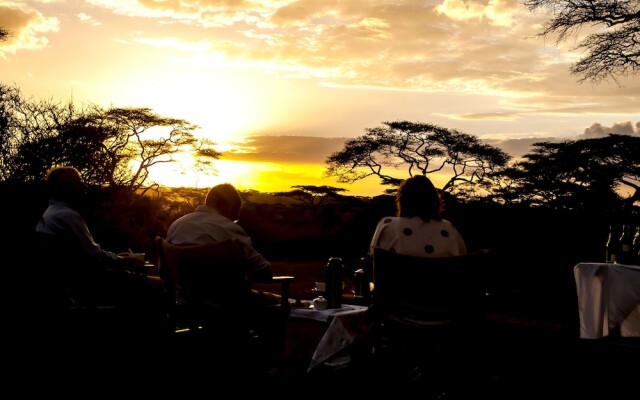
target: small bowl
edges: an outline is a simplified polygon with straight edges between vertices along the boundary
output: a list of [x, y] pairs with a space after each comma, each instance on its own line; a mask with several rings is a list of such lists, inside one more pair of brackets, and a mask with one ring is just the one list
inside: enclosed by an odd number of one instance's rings
[[328, 302], [324, 297], [320, 296], [316, 298], [315, 298], [312, 303], [315, 309], [318, 310], [326, 310], [328, 306]]

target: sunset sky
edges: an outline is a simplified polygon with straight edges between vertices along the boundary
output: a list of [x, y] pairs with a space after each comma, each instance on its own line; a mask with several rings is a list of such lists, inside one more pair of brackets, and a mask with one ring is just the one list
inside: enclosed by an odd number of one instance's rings
[[[164, 116], [185, 119], [202, 127], [197, 133], [215, 141], [224, 152], [222, 161], [216, 163], [221, 176], [212, 179], [189, 170], [157, 173], [154, 178], [165, 184], [206, 187], [218, 181], [230, 181], [240, 188], [264, 191], [289, 191], [292, 185], [327, 185], [347, 188], [350, 195], [374, 195], [383, 192], [375, 179], [346, 186], [323, 176], [325, 157], [342, 147], [345, 138], [358, 136], [386, 121], [403, 120], [430, 123], [476, 135], [518, 157], [535, 141], [595, 137], [611, 132], [640, 135], [640, 76], [594, 85], [588, 82], [581, 84], [569, 72], [570, 65], [582, 55], [571, 51], [577, 42], [574, 38], [558, 46], [553, 39], [535, 37], [546, 17], [541, 13], [532, 14], [519, 1], [503, 0], [474, 1], [452, 0], [403, 1], [389, 0], [80, 0], [0, 1], [0, 26], [11, 32], [9, 38], [0, 44], [0, 83], [17, 86], [29, 97], [121, 107], [147, 107]], [[234, 145], [242, 145], [244, 152], [234, 152]]]

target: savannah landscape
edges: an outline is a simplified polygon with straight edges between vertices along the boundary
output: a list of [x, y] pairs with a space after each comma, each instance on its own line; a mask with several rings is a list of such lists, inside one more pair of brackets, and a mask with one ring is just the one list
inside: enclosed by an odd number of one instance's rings
[[[587, 362], [610, 363], [620, 366], [606, 371], [610, 378], [632, 370], [622, 369], [623, 361], [634, 354], [626, 349], [585, 346], [578, 341], [579, 326], [573, 268], [580, 261], [604, 261], [609, 226], [618, 232], [623, 224], [640, 225], [638, 212], [640, 136], [611, 134], [602, 138], [538, 144], [521, 159], [512, 161], [508, 154], [470, 135], [429, 124], [400, 121], [388, 122], [358, 138], [346, 141], [343, 150], [327, 155], [327, 186], [293, 185], [290, 191], [265, 193], [252, 190], [241, 190], [243, 204], [238, 222], [252, 237], [255, 247], [273, 262], [274, 273], [295, 276], [290, 297], [309, 300], [313, 282], [324, 280], [323, 268], [329, 257], [342, 257], [345, 267], [345, 285], [349, 291], [354, 270], [360, 267], [378, 219], [395, 213], [393, 192], [402, 175], [443, 169], [451, 175], [442, 191], [444, 217], [452, 221], [462, 234], [470, 251], [486, 249], [492, 255], [483, 277], [491, 319], [503, 327], [463, 356], [476, 392], [508, 397], [535, 380], [538, 395], [560, 384], [563, 391], [573, 392], [572, 382], [560, 378], [565, 369], [576, 368], [591, 380], [597, 377]], [[107, 250], [145, 252], [149, 261], [155, 261], [154, 237], [165, 235], [170, 222], [202, 205], [208, 188], [163, 187], [148, 179], [148, 172], [158, 161], [169, 161], [179, 146], [195, 146], [206, 167], [221, 155], [202, 147], [181, 128], [185, 122], [164, 118], [147, 109], [92, 109], [68, 113], [72, 106], [21, 99], [16, 88], [0, 85], [0, 110], [4, 107], [3, 143], [1, 156], [0, 205], [7, 213], [8, 224], [1, 234], [5, 252], [15, 254], [6, 270], [10, 302], [10, 319], [23, 352], [14, 363], [21, 367], [27, 360], [83, 354], [80, 360], [129, 357], [134, 351], [128, 339], [123, 351], [105, 352], [113, 343], [110, 335], [106, 346], [93, 344], [82, 352], [66, 339], [53, 340], [68, 327], [68, 322], [51, 321], [39, 314], [39, 268], [46, 268], [46, 255], [38, 252], [35, 225], [48, 204], [43, 178], [52, 165], [78, 166], [90, 188], [82, 212], [96, 241]], [[385, 172], [375, 175], [390, 189], [376, 196], [350, 196], [344, 188], [331, 186], [332, 179], [345, 183], [359, 178], [358, 171], [380, 165]], [[340, 377], [348, 380], [363, 373], [385, 374], [385, 364], [356, 364]], [[158, 126], [168, 128], [168, 141], [145, 137], [145, 129]], [[153, 346], [143, 351], [138, 367], [147, 368], [157, 355]], [[398, 159], [410, 160], [403, 170], [396, 167]], [[467, 390], [467, 386], [453, 383], [451, 387]], [[107, 323], [112, 330], [120, 325]], [[299, 371], [292, 378], [302, 379]]]
[[[562, 383], [561, 394], [591, 394], [574, 386], [594, 379], [628, 377], [635, 371], [620, 366], [637, 354], [637, 341], [633, 347], [608, 347], [609, 341], [585, 343], [578, 340], [579, 325], [573, 267], [580, 262], [604, 262], [605, 245], [611, 230], [617, 238], [623, 226], [640, 227], [640, 124], [624, 121], [596, 135], [583, 134], [571, 139], [533, 141], [527, 152], [516, 157], [495, 143], [451, 127], [401, 118], [381, 120], [378, 126], [365, 128], [363, 135], [347, 138], [340, 149], [325, 155], [322, 185], [293, 182], [289, 191], [262, 192], [249, 188], [241, 191], [243, 206], [238, 223], [250, 234], [257, 249], [273, 262], [274, 273], [295, 276], [291, 297], [308, 299], [313, 282], [323, 280], [323, 268], [330, 256], [344, 259], [346, 288], [355, 269], [360, 268], [376, 223], [382, 217], [394, 214], [394, 191], [403, 178], [418, 174], [436, 178], [443, 198], [444, 217], [458, 227], [470, 251], [487, 250], [491, 257], [483, 277], [491, 318], [505, 327], [490, 345], [500, 345], [500, 358], [471, 383], [484, 386], [478, 392], [491, 396], [501, 384], [510, 387], [498, 393], [510, 399], [536, 394], [548, 398], [554, 384]], [[44, 181], [48, 168], [64, 164], [78, 168], [89, 188], [82, 212], [96, 241], [107, 250], [145, 252], [149, 261], [156, 261], [154, 238], [165, 235], [170, 222], [202, 205], [208, 187], [163, 186], [151, 173], [163, 165], [178, 163], [184, 153], [193, 161], [190, 173], [217, 175], [216, 165], [225, 155], [212, 140], [195, 134], [199, 127], [185, 119], [166, 116], [146, 106], [121, 107], [33, 98], [25, 95], [17, 84], [0, 83], [0, 207], [6, 214], [1, 240], [5, 256], [4, 280], [9, 302], [9, 325], [20, 355], [13, 360], [20, 371], [32, 360], [41, 360], [39, 352], [60, 344], [46, 339], [62, 329], [57, 321], [41, 321], [38, 290], [43, 284], [38, 271], [46, 267], [47, 255], [39, 252], [34, 227], [48, 204]], [[638, 73], [638, 2], [525, 0], [528, 11], [548, 11], [546, 25], [530, 24], [541, 29], [537, 36], [556, 39], [556, 46], [577, 37], [575, 50], [583, 51], [568, 70], [582, 83], [602, 84], [612, 79], [606, 93], [616, 99], [626, 83], [635, 89], [633, 77]], [[364, 180], [378, 180], [381, 193], [369, 196], [350, 196], [348, 187]], [[580, 109], [574, 103], [589, 91], [576, 92], [559, 103], [544, 104], [542, 116], [548, 118], [557, 108]], [[459, 122], [470, 116], [511, 120], [515, 112], [494, 113], [465, 111], [447, 121]], [[510, 99], [530, 99], [533, 84], [541, 86], [542, 78], [533, 76]], [[0, 4], [0, 16], [10, 15], [39, 16], [26, 8]], [[0, 44], [15, 44], [13, 29], [24, 28], [16, 24], [0, 28]], [[365, 18], [345, 27], [390, 27], [383, 19]], [[638, 115], [631, 91], [620, 115]], [[418, 75], [406, 78], [407, 91], [417, 90], [409, 84], [436, 78]], [[557, 73], [546, 85], [555, 88], [565, 73]], [[562, 375], [571, 368], [583, 375], [565, 380]], [[520, 103], [514, 109], [532, 114], [536, 104], [532, 109]], [[494, 82], [485, 86], [498, 92], [507, 90]], [[361, 73], [373, 66], [361, 60], [351, 65], [362, 65]], [[398, 65], [411, 64], [416, 60], [408, 57]], [[472, 364], [482, 370], [483, 358]], [[79, 19], [90, 22], [91, 17], [83, 13]], [[609, 369], [600, 376], [600, 363]], [[490, 76], [508, 76], [491, 70]], [[395, 35], [379, 34], [376, 40]], [[519, 76], [518, 66], [510, 67]]]
[[[380, 218], [395, 214], [393, 190], [407, 174], [443, 172], [450, 178], [442, 187], [444, 214], [460, 230], [470, 251], [489, 249], [494, 261], [486, 282], [496, 303], [513, 312], [564, 324], [576, 330], [575, 290], [571, 268], [580, 261], [604, 261], [604, 248], [610, 225], [618, 233], [623, 223], [638, 227], [640, 136], [612, 134], [601, 138], [538, 143], [519, 160], [469, 134], [427, 123], [393, 121], [368, 130], [362, 136], [347, 140], [341, 150], [327, 156], [326, 186], [294, 185], [290, 191], [266, 193], [250, 190], [241, 191], [243, 202], [239, 223], [250, 234], [257, 249], [283, 269], [274, 272], [297, 276], [295, 296], [322, 276], [322, 266], [329, 257], [342, 257], [349, 277], [367, 251], [375, 225]], [[34, 227], [48, 203], [43, 181], [48, 168], [55, 165], [76, 165], [90, 187], [83, 213], [97, 242], [109, 250], [146, 252], [149, 260], [154, 261], [153, 238], [165, 235], [168, 224], [202, 204], [208, 188], [162, 187], [149, 178], [149, 173], [157, 164], [170, 162], [178, 151], [190, 147], [205, 172], [216, 173], [210, 169], [221, 155], [209, 144], [195, 139], [187, 121], [160, 116], [149, 109], [86, 107], [24, 97], [16, 86], [0, 85], [0, 108], [3, 118], [1, 166], [2, 207], [10, 212], [10, 227], [3, 232], [6, 247], [29, 252], [34, 242]], [[347, 184], [363, 178], [378, 179], [389, 189], [376, 196], [349, 196], [347, 188], [331, 186], [332, 181]], [[163, 141], [148, 135], [150, 128], [163, 128], [166, 135]], [[295, 270], [294, 265], [314, 262], [315, 267]], [[30, 270], [14, 269], [11, 273], [28, 274]]]

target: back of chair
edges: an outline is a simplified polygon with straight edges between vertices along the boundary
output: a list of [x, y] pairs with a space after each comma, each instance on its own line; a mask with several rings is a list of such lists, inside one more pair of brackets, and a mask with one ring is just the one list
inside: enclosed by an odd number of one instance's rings
[[[251, 357], [251, 361], [241, 365], [243, 371], [272, 361], [276, 364], [282, 363], [286, 334], [286, 326], [289, 313], [287, 289], [294, 277], [275, 277], [268, 283], [280, 283], [283, 305], [256, 306], [252, 301], [251, 282], [245, 274], [242, 244], [236, 240], [226, 240], [200, 245], [173, 245], [161, 237], [156, 237], [159, 273], [166, 283], [169, 303], [166, 321], [169, 334], [176, 338], [197, 339], [193, 341], [188, 340], [184, 343], [200, 357], [203, 353], [200, 345], [205, 345], [215, 352], [207, 361], [223, 359], [236, 364], [246, 356]], [[176, 303], [175, 292], [184, 303]], [[177, 354], [185, 353], [179, 349]]]
[[484, 294], [482, 284], [483, 265], [486, 257], [484, 253], [477, 253], [461, 256], [432, 258], [409, 256], [391, 252], [375, 247], [373, 255], [373, 270], [374, 288], [372, 304], [381, 316], [408, 324], [427, 325], [439, 322], [447, 323], [474, 316]]
[[197, 245], [173, 245], [161, 237], [157, 237], [156, 242], [159, 258], [159, 272], [170, 290], [175, 289], [185, 302], [193, 304], [204, 304], [234, 308], [245, 306], [248, 299], [250, 286], [242, 267], [241, 261], [242, 251], [241, 244], [235, 240], [227, 240]]
[[36, 256], [38, 260], [36, 267], [38, 271], [36, 278], [41, 284], [40, 290], [44, 290], [40, 295], [52, 296], [46, 302], [60, 306], [66, 307], [73, 303], [79, 306], [94, 306], [101, 302], [105, 303], [108, 289], [101, 273], [105, 269], [97, 261], [86, 257], [84, 251], [73, 237], [69, 236], [37, 233], [38, 245]]

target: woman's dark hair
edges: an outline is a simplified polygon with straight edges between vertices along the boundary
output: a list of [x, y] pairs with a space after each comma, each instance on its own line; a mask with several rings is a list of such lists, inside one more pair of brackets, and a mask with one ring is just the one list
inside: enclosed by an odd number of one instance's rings
[[441, 214], [441, 199], [438, 191], [433, 184], [430, 179], [422, 175], [417, 175], [403, 181], [400, 185], [397, 192], [396, 199], [397, 216], [402, 217], [413, 217], [417, 216], [426, 222], [433, 220], [439, 221], [442, 219]]

